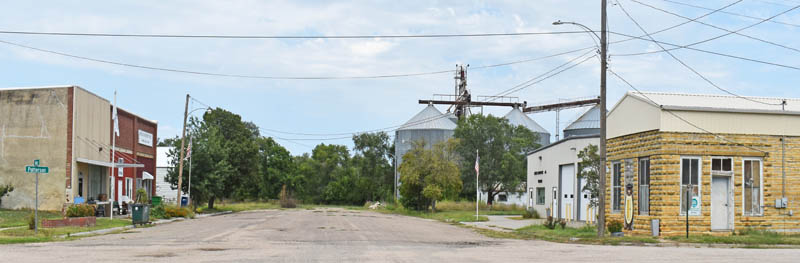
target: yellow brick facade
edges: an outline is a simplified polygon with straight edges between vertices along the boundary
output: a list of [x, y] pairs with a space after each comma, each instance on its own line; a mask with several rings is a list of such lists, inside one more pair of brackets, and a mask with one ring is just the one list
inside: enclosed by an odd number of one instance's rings
[[[686, 226], [686, 217], [680, 215], [681, 157], [701, 157], [700, 170], [701, 216], [689, 216], [690, 234], [703, 234], [726, 235], [732, 231], [711, 231], [711, 157], [730, 157], [733, 161], [733, 188], [734, 214], [733, 231], [757, 229], [762, 230], [799, 232], [800, 228], [800, 215], [787, 215], [790, 211], [800, 213], [800, 137], [786, 137], [785, 151], [786, 175], [785, 192], [789, 201], [786, 209], [775, 208], [775, 200], [782, 197], [782, 178], [781, 159], [782, 155], [781, 136], [771, 135], [756, 135], [722, 134], [722, 138], [713, 135], [700, 133], [662, 132], [656, 130], [636, 133], [607, 140], [608, 173], [606, 179], [606, 222], [613, 220], [623, 221], [623, 212], [611, 211], [612, 201], [612, 163], [621, 162], [623, 178], [626, 169], [633, 169], [634, 229], [631, 234], [649, 235], [651, 219], [659, 218], [661, 235], [667, 236], [684, 235]], [[758, 158], [762, 159], [763, 193], [763, 216], [745, 216], [742, 203], [743, 187], [743, 158]], [[638, 215], [638, 168], [640, 158], [650, 158], [650, 208], [649, 215]], [[624, 192], [624, 180], [622, 186]]]

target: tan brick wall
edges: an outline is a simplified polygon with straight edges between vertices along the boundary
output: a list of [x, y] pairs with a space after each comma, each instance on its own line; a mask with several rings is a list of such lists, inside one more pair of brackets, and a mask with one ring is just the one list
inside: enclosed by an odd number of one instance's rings
[[[623, 169], [633, 169], [634, 174], [638, 175], [638, 159], [645, 157], [650, 157], [650, 215], [638, 215], [638, 176], [634, 176], [634, 234], [650, 234], [650, 219], [657, 218], [661, 220], [661, 235], [683, 235], [685, 230], [685, 216], [680, 216], [680, 161], [682, 156], [701, 156], [701, 190], [702, 216], [689, 216], [690, 234], [711, 234], [711, 157], [729, 157], [733, 158], [734, 230], [739, 231], [746, 229], [761, 229], [775, 231], [800, 231], [800, 216], [786, 216], [789, 211], [799, 212], [800, 202], [800, 157], [800, 137], [787, 137], [786, 146], [786, 193], [790, 206], [786, 209], [774, 209], [775, 199], [781, 197], [782, 176], [781, 165], [781, 147], [780, 136], [768, 135], [746, 135], [724, 134], [724, 139], [709, 134], [649, 131], [610, 139], [608, 143], [608, 166], [610, 172], [612, 162], [634, 159], [632, 167], [623, 167]], [[744, 216], [742, 202], [742, 174], [743, 158], [750, 157], [763, 158], [763, 191], [764, 209], [763, 216]], [[611, 173], [607, 173], [606, 208], [607, 220], [623, 220], [623, 213], [611, 213]], [[713, 232], [713, 234], [729, 234], [729, 232]]]

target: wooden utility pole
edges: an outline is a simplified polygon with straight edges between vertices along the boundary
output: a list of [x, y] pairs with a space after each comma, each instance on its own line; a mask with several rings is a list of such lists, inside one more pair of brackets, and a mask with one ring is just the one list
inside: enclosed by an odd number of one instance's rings
[[597, 225], [597, 233], [599, 237], [603, 237], [605, 230], [605, 208], [606, 186], [606, 172], [607, 168], [606, 143], [607, 131], [606, 119], [607, 115], [606, 110], [606, 82], [607, 60], [607, 0], [601, 0], [601, 38], [600, 42], [601, 54], [600, 99], [600, 144], [599, 148], [602, 165], [599, 174], [599, 188], [601, 189], [599, 199], [599, 207]]
[[186, 125], [188, 114], [188, 107], [190, 96], [188, 93], [186, 96], [184, 116], [183, 122], [183, 126], [181, 139], [180, 158], [179, 163], [177, 195], [177, 203], [180, 208], [181, 200], [182, 175], [183, 169], [185, 150], [185, 143]]

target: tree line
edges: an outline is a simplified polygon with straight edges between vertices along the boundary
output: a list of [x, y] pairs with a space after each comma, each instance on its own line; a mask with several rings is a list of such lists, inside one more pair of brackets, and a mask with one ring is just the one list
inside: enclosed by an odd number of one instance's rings
[[[192, 169], [191, 195], [195, 204], [204, 203], [213, 208], [214, 202], [222, 199], [239, 200], [262, 200], [277, 199], [284, 185], [292, 197], [305, 203], [362, 205], [367, 201], [393, 201], [394, 186], [394, 144], [386, 132], [354, 134], [352, 152], [346, 145], [319, 144], [309, 153], [295, 156], [270, 137], [261, 135], [260, 129], [254, 123], [245, 121], [238, 115], [218, 107], [207, 112], [201, 118], [191, 117], [187, 124], [187, 149], [191, 143]], [[460, 121], [451, 140], [434, 145], [423, 141], [415, 142], [411, 150], [403, 156], [403, 163], [399, 166], [401, 202], [405, 207], [420, 210], [435, 206], [435, 201], [446, 199], [475, 200], [475, 153], [480, 150], [480, 188], [490, 195], [489, 203], [498, 193], [524, 191], [526, 156], [528, 152], [539, 147], [536, 134], [524, 127], [511, 125], [506, 119], [492, 116], [473, 115]], [[159, 146], [173, 146], [168, 155], [171, 165], [166, 180], [177, 187], [180, 138], [170, 138], [160, 142]], [[188, 192], [189, 164], [184, 162], [182, 192]]]

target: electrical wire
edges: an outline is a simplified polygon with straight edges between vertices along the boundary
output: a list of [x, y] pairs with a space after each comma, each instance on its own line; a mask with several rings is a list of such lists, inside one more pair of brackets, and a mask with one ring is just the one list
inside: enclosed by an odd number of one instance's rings
[[[780, 47], [791, 50], [796, 52], [800, 52], [800, 49], [795, 48], [784, 45], [767, 40], [755, 37], [745, 34], [733, 31], [707, 23], [700, 21], [693, 20], [693, 22], [697, 23], [711, 27], [728, 32], [760, 42]], [[678, 17], [689, 20], [691, 20], [691, 18], [686, 17], [676, 13], [663, 9], [657, 7], [649, 4], [643, 3], [637, 0], [631, 0], [631, 1], [658, 11], [672, 15]]]
[[[686, 47], [686, 49], [703, 53], [736, 59], [741, 60], [762, 64], [780, 67], [788, 69], [796, 70], [800, 70], [800, 67], [782, 64], [768, 61], [755, 59], [718, 52], [714, 51], [705, 50], [692, 47]], [[658, 40], [653, 40], [634, 36], [627, 34], [615, 32], [610, 32], [608, 33], [629, 37], [633, 37], [641, 40], [650, 42], [678, 47], [680, 45], [662, 41]], [[626, 54], [611, 54], [611, 57], [624, 55]]]
[[[767, 18], [763, 19], [756, 23], [731, 31], [726, 29], [714, 27], [722, 30], [727, 31], [727, 33], [710, 38], [688, 44], [689, 45], [681, 45], [673, 48], [654, 51], [636, 53], [622, 54], [617, 54], [614, 56], [632, 56], [649, 54], [665, 52], [689, 47], [708, 42], [727, 36], [733, 34], [738, 34], [740, 31], [748, 29], [761, 24], [770, 20], [776, 17], [784, 14], [794, 10], [800, 8], [800, 5], [791, 8], [782, 12]], [[618, 0], [617, 5], [624, 10]], [[778, 45], [782, 47], [790, 48], [782, 45]], [[789, 48], [795, 50], [797, 49]]]
[[111, 33], [92, 33], [62, 32], [22, 31], [0, 30], [0, 34], [33, 35], [66, 36], [97, 37], [125, 37], [148, 38], [202, 38], [225, 39], [368, 39], [391, 38], [440, 38], [483, 37], [523, 36], [542, 35], [553, 35], [583, 33], [580, 31], [562, 31], [540, 32], [491, 33], [457, 34], [408, 34], [386, 35], [348, 35], [332, 36], [314, 35], [302, 36], [280, 35], [202, 35], [180, 34], [133, 34]]
[[[708, 10], [714, 10], [711, 8], [705, 7], [688, 3], [672, 0], [660, 0], [667, 2], [684, 6], [692, 7], [692, 8]], [[734, 16], [747, 18], [757, 20], [763, 20], [764, 18], [737, 13], [727, 11], [723, 11], [719, 13], [722, 13]], [[796, 27], [800, 27], [800, 24], [796, 24], [780, 21], [772, 20], [767, 21], [769, 22], [779, 24]]]
[[[595, 50], [590, 50], [590, 52], [585, 53], [538, 76], [530, 80], [528, 80], [498, 94], [509, 94], [532, 86], [577, 66], [592, 58], [596, 57], [597, 55], [587, 57], [577, 63], [573, 63], [573, 62], [589, 54]], [[376, 132], [389, 132], [396, 131], [405, 127], [416, 125], [450, 117], [447, 113], [442, 115], [428, 118], [413, 122], [383, 128], [357, 132], [341, 133], [307, 133], [289, 132], [266, 128], [261, 128], [259, 129], [277, 133], [304, 136], [330, 136], [353, 135]], [[336, 137], [332, 138], [280, 138], [284, 140], [318, 140], [338, 140], [352, 137]], [[574, 64], [554, 73], [550, 74], [550, 73], [571, 63]], [[495, 101], [499, 95], [492, 97], [494, 98], [488, 101]], [[538, 80], [536, 81], [531, 83], [532, 80]]]
[[[665, 48], [660, 44], [651, 36], [647, 32], [628, 12], [618, 0], [617, 5], [634, 24], [663, 50], [668, 54], [675, 60], [688, 69], [704, 80], [709, 84], [722, 91], [730, 95], [746, 100], [762, 104], [768, 105], [772, 105], [777, 106], [782, 104], [769, 103], [751, 99], [746, 97], [741, 96], [719, 86], [690, 66], [677, 57], [671, 52]], [[794, 8], [800, 7], [798, 6]]]
[[[712, 11], [702, 15], [674, 25], [669, 27], [664, 28], [653, 32], [650, 34], [653, 35], [673, 29], [698, 20], [704, 18], [721, 11], [739, 3], [744, 0], [738, 0], [719, 8], [715, 9], [708, 9]], [[609, 41], [608, 45], [621, 43], [636, 39], [636, 37], [632, 37], [614, 42]], [[641, 35], [638, 37], [644, 37], [647, 35]], [[612, 30], [608, 30], [609, 32]]]

